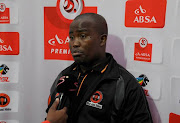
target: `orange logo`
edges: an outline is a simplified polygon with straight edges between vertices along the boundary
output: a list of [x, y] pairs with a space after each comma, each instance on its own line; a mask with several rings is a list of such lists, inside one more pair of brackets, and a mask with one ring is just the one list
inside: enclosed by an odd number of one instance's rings
[[69, 35], [69, 26], [73, 19], [78, 15], [83, 13], [92, 12], [97, 13], [97, 7], [88, 7], [84, 5], [84, 1], [82, 0], [57, 0], [57, 6], [55, 7], [44, 7], [44, 58], [47, 59], [69, 60], [73, 60], [69, 47], [69, 40], [70, 42]]
[[0, 55], [18, 55], [19, 53], [19, 33], [17, 32], [0, 32]]
[[151, 62], [152, 56], [152, 44], [148, 44], [148, 40], [147, 39], [142, 37], [139, 41], [139, 43], [135, 43], [134, 50], [134, 60], [139, 61]]
[[97, 91], [91, 96], [90, 101], [94, 103], [100, 103], [102, 101], [103, 97], [102, 93], [99, 91]]
[[165, 0], [133, 0], [129, 0], [126, 2], [125, 19], [125, 26], [128, 27], [136, 27], [153, 28], [163, 28], [165, 24], [166, 6], [167, 1]]
[[7, 94], [1, 93], [0, 94], [0, 107], [6, 107], [10, 102], [10, 98]]
[[51, 95], [49, 95], [48, 102], [48, 106], [50, 104], [51, 100]]

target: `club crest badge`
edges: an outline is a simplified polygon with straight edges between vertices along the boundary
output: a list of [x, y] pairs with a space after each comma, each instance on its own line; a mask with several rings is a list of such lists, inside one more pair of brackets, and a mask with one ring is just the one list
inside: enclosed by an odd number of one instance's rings
[[103, 105], [99, 104], [102, 100], [103, 99], [103, 95], [101, 91], [97, 91], [90, 97], [90, 101], [88, 101], [87, 100], [86, 105], [100, 109], [102, 109], [102, 106]]

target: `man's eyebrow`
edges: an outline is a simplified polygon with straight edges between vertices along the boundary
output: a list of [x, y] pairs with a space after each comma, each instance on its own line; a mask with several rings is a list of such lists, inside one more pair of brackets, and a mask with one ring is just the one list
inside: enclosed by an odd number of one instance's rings
[[[76, 32], [87, 32], [89, 30], [87, 29], [80, 29], [76, 30]], [[74, 31], [69, 31], [69, 34], [72, 34], [73, 32]]]
[[89, 30], [87, 29], [78, 29], [77, 32], [87, 32]]

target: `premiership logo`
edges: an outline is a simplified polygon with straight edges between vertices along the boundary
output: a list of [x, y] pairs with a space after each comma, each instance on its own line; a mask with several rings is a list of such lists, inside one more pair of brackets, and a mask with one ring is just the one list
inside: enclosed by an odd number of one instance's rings
[[58, 0], [57, 3], [57, 12], [61, 19], [65, 21], [66, 22], [71, 22], [76, 16], [81, 14], [83, 10], [84, 6], [84, 1], [82, 0]]
[[139, 41], [139, 43], [140, 47], [145, 48], [148, 44], [148, 40], [145, 38], [141, 38]]
[[4, 12], [6, 9], [6, 5], [4, 3], [0, 3], [0, 12]]
[[135, 45], [134, 48], [134, 60], [138, 61], [151, 62], [152, 56], [152, 44], [149, 44], [147, 39], [143, 37], [139, 39], [139, 42], [134, 44]]

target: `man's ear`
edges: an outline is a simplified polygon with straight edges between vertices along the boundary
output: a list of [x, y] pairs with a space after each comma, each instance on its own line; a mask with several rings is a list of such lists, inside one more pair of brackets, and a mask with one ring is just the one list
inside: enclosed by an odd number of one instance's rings
[[102, 34], [100, 38], [101, 38], [100, 41], [101, 39], [100, 46], [105, 46], [106, 44], [107, 38], [107, 34]]

